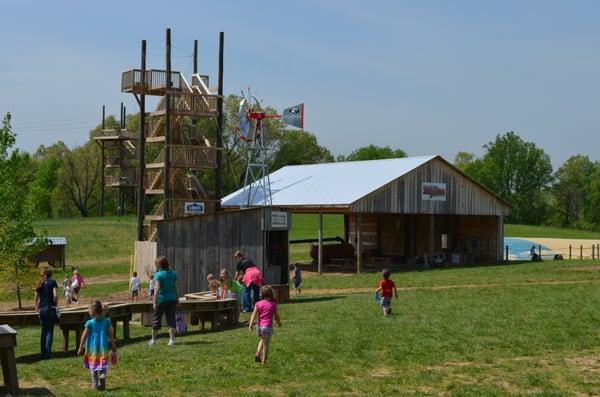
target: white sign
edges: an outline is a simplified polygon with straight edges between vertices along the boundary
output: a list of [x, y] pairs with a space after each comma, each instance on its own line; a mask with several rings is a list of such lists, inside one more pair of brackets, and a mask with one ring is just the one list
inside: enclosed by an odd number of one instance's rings
[[288, 214], [287, 212], [279, 211], [272, 211], [271, 214], [271, 228], [283, 229], [287, 229], [288, 227]]
[[446, 183], [439, 183], [423, 182], [421, 192], [422, 200], [427, 201], [446, 201]]
[[204, 214], [205, 210], [205, 206], [203, 202], [185, 202], [184, 213], [187, 214]]

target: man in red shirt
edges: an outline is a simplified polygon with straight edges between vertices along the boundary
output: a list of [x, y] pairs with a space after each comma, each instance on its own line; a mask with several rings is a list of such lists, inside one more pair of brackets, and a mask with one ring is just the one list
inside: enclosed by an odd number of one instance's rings
[[396, 298], [398, 297], [396, 287], [394, 282], [389, 279], [391, 274], [390, 270], [386, 269], [382, 272], [383, 279], [379, 282], [379, 288], [374, 292], [381, 295], [381, 306], [383, 310], [384, 316], [388, 316], [391, 312], [391, 305], [392, 293]]

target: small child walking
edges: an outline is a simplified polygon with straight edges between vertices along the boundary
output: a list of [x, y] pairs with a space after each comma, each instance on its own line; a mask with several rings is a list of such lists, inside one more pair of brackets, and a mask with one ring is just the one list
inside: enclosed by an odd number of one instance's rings
[[138, 277], [138, 273], [134, 271], [133, 276], [130, 281], [131, 302], [135, 301], [133, 300], [137, 301], [139, 300], [140, 286], [140, 281]]
[[270, 286], [265, 285], [260, 288], [260, 301], [255, 304], [255, 307], [249, 322], [249, 330], [253, 329], [255, 321], [257, 322], [257, 334], [260, 338], [255, 356], [255, 362], [261, 362], [263, 366], [267, 364], [270, 340], [274, 332], [273, 329], [273, 319], [274, 317], [279, 327], [282, 326], [278, 312], [277, 305], [274, 300], [273, 295], [273, 291]]
[[391, 273], [389, 269], [385, 269], [382, 273], [383, 278], [379, 284], [379, 288], [374, 292], [381, 295], [381, 306], [383, 310], [384, 316], [388, 317], [391, 313], [391, 307], [392, 293], [396, 298], [398, 297], [396, 287], [394, 282], [390, 278]]
[[95, 301], [90, 307], [89, 313], [92, 318], [85, 323], [85, 328], [82, 335], [77, 355], [81, 355], [85, 348], [84, 361], [84, 367], [90, 370], [93, 387], [98, 390], [104, 390], [106, 385], [106, 379], [107, 369], [111, 360], [109, 352], [109, 341], [111, 345], [112, 354], [115, 355], [117, 351], [111, 321], [103, 315], [103, 304], [99, 301]]
[[64, 295], [67, 305], [69, 305], [73, 303], [73, 289], [71, 285], [72, 283], [70, 279], [67, 279], [66, 283], [64, 286]]
[[148, 300], [153, 300], [155, 288], [155, 283], [156, 283], [154, 279], [154, 274], [151, 274], [150, 277], [148, 293]]
[[297, 262], [294, 266], [292, 280], [293, 280], [294, 290], [297, 294], [301, 293], [301, 286], [302, 278], [300, 266]]

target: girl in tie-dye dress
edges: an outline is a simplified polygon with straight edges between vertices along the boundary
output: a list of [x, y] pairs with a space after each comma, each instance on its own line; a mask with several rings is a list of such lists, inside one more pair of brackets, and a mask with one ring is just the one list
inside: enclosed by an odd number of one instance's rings
[[107, 369], [111, 360], [109, 348], [109, 341], [111, 345], [113, 354], [116, 354], [116, 348], [113, 331], [110, 320], [103, 315], [103, 304], [99, 300], [90, 306], [90, 315], [92, 318], [85, 323], [85, 328], [81, 338], [78, 354], [82, 354], [85, 346], [84, 367], [90, 370], [93, 387], [102, 391], [105, 387]]

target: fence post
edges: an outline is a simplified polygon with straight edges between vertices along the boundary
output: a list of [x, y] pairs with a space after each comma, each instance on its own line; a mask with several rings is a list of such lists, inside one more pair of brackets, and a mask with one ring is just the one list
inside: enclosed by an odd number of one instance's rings
[[572, 258], [572, 246], [573, 245], [569, 244], [569, 260], [573, 259]]
[[509, 247], [507, 244], [505, 247], [505, 261], [508, 262], [509, 260]]
[[583, 258], [583, 247], [584, 246], [580, 245], [580, 260], [584, 259]]
[[543, 260], [542, 251], [542, 246], [540, 245], [538, 245], [539, 259], [542, 260]]
[[595, 260], [595, 245], [593, 245], [592, 248], [592, 260]]

